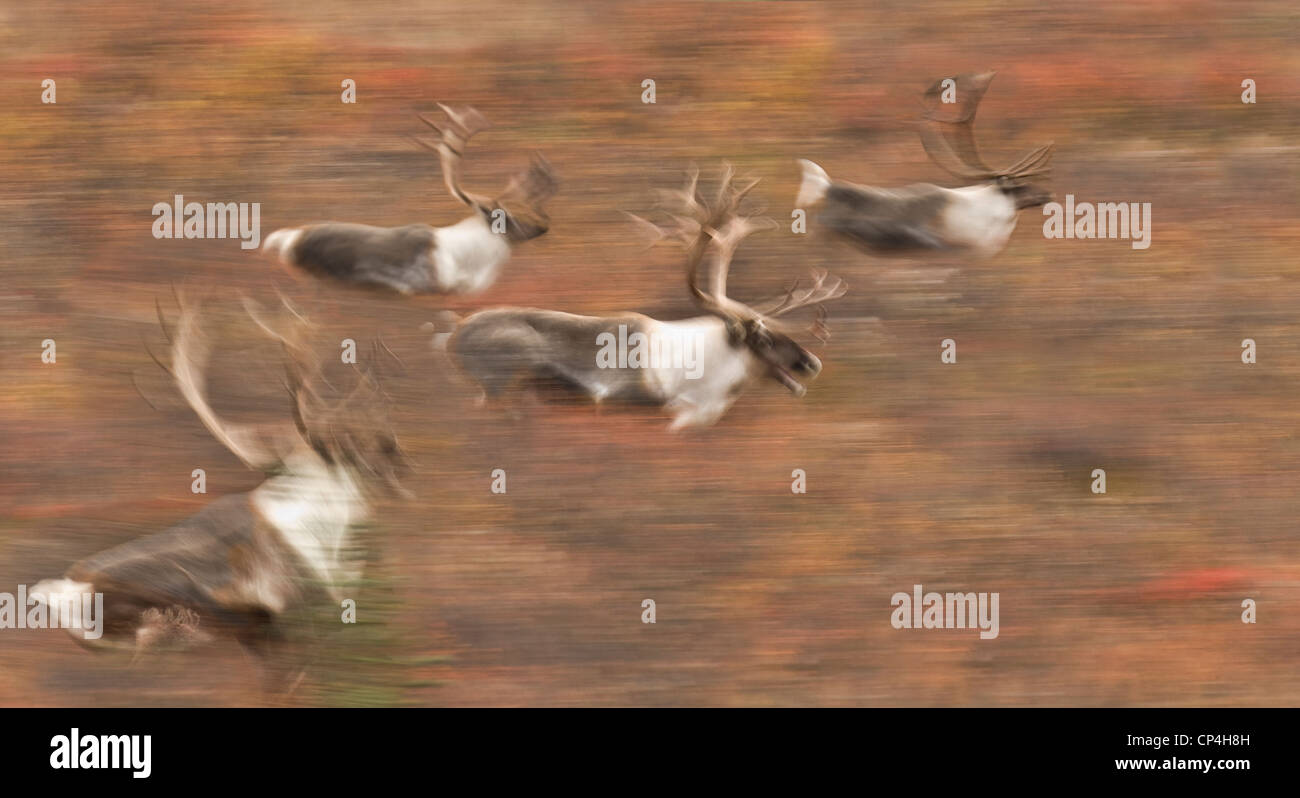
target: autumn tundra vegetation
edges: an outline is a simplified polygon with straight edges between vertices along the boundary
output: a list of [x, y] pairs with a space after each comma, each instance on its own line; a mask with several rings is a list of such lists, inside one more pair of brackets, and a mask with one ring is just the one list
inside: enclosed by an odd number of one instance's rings
[[[97, 706], [360, 705], [1265, 705], [1300, 701], [1294, 670], [1300, 554], [1294, 539], [1300, 276], [1295, 257], [1300, 87], [1288, 4], [1266, 0], [1223, 7], [961, 3], [929, 9], [844, 4], [558, 3], [395, 2], [365, 16], [343, 1], [235, 3], [177, 8], [161, 26], [153, 7], [129, 1], [80, 15], [13, 6], [0, 17], [6, 114], [0, 124], [6, 262], [0, 292], [0, 339], [7, 349], [0, 403], [0, 704]], [[65, 632], [16, 624], [19, 594]]]

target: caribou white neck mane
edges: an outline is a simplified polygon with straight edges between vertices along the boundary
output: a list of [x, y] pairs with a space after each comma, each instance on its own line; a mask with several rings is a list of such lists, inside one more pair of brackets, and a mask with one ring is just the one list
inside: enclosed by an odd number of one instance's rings
[[346, 559], [351, 547], [354, 527], [369, 518], [370, 508], [355, 471], [348, 467], [327, 464], [316, 452], [299, 450], [284, 461], [285, 473], [271, 477], [251, 492], [250, 499], [254, 508], [279, 535], [283, 543], [295, 552], [335, 599], [340, 599], [342, 586], [360, 576], [360, 568]]
[[461, 294], [478, 294], [490, 287], [496, 280], [501, 268], [510, 258], [511, 248], [505, 235], [493, 232], [487, 218], [477, 213], [451, 226], [439, 228], [435, 231], [435, 247], [433, 252], [434, 280], [439, 292]]
[[673, 417], [670, 429], [675, 431], [684, 427], [709, 425], [721, 418], [735, 401], [746, 385], [766, 372], [765, 365], [745, 347], [736, 348], [730, 340], [725, 321], [713, 316], [702, 316], [678, 321], [659, 321], [648, 319], [650, 333], [665, 339], [694, 340], [698, 359], [699, 377], [691, 380], [688, 368], [669, 365], [646, 369], [645, 380], [647, 389]]
[[989, 257], [1001, 251], [1014, 231], [1018, 220], [1018, 210], [1014, 201], [995, 184], [989, 184], [943, 189], [953, 199], [944, 209], [942, 223], [952, 245], [958, 248], [969, 248], [982, 257]]

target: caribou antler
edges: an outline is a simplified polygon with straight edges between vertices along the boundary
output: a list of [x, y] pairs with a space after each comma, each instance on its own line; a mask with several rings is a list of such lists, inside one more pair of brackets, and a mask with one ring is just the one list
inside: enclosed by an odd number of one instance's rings
[[[678, 206], [679, 213], [669, 213], [671, 225], [658, 225], [634, 214], [626, 214], [654, 235], [651, 246], [672, 241], [688, 248], [686, 268], [689, 289], [699, 304], [711, 313], [730, 319], [763, 319], [775, 325], [774, 319], [800, 308], [815, 305], [819, 308], [818, 320], [812, 329], [820, 339], [826, 334], [825, 313], [819, 304], [844, 295], [848, 287], [838, 278], [833, 278], [824, 271], [814, 271], [812, 286], [801, 289], [798, 280], [784, 295], [753, 306], [748, 305], [727, 297], [727, 284], [731, 259], [742, 241], [752, 233], [778, 226], [774, 220], [741, 215], [737, 209], [760, 180], [754, 179], [737, 186], [734, 168], [726, 163], [716, 196], [707, 201], [699, 191], [699, 170], [692, 169], [684, 190], [662, 192]], [[698, 277], [699, 266], [711, 246], [713, 256], [706, 287], [701, 287]]]
[[940, 102], [944, 89], [942, 80], [932, 85], [922, 96], [929, 104], [922, 116], [920, 134], [923, 145], [930, 158], [943, 169], [962, 179], [982, 181], [1005, 179], [1020, 180], [1048, 172], [1053, 144], [1049, 143], [1033, 150], [1008, 167], [999, 170], [988, 166], [980, 156], [974, 139], [973, 125], [980, 101], [996, 73], [991, 71], [986, 73], [959, 75], [954, 79], [956, 95], [952, 114], [942, 114], [944, 104]]
[[[655, 239], [652, 245], [665, 241], [678, 243], [687, 247], [686, 270], [688, 288], [695, 299], [704, 309], [716, 315], [731, 319], [754, 318], [755, 312], [747, 306], [726, 296], [726, 288], [731, 258], [743, 239], [754, 232], [772, 227], [775, 223], [771, 220], [741, 215], [738, 210], [741, 203], [758, 183], [758, 179], [750, 180], [743, 185], [736, 184], [734, 167], [725, 164], [715, 197], [707, 200], [700, 191], [698, 170], [692, 169], [684, 190], [662, 192], [679, 207], [667, 213], [672, 223], [662, 226], [631, 214], [632, 219], [654, 231]], [[698, 270], [712, 244], [715, 253], [705, 287], [700, 286]]]
[[766, 317], [776, 318], [807, 306], [820, 306], [824, 302], [839, 298], [847, 292], [847, 285], [837, 277], [833, 277], [823, 270], [813, 270], [812, 274], [813, 280], [810, 286], [800, 289], [801, 281], [796, 281], [785, 294], [755, 306], [756, 310]]
[[404, 459], [387, 422], [382, 388], [369, 373], [358, 370], [358, 383], [345, 397], [333, 401], [324, 395], [336, 393], [324, 376], [324, 364], [306, 341], [311, 324], [282, 296], [285, 311], [275, 320], [248, 297], [241, 298], [244, 310], [257, 327], [280, 344], [285, 356], [286, 380], [296, 435], [286, 422], [256, 425], [232, 423], [218, 416], [207, 398], [205, 371], [211, 347], [199, 324], [199, 311], [177, 291], [176, 301], [181, 312], [169, 332], [163, 320], [164, 332], [172, 343], [171, 366], [163, 366], [174, 378], [184, 398], [213, 436], [250, 468], [268, 472], [277, 469], [296, 448], [306, 444], [328, 463], [347, 463], [391, 485], [397, 492], [408, 495], [396, 480]]
[[816, 308], [814, 320], [806, 329], [823, 344], [829, 339], [829, 329], [826, 323], [827, 311], [822, 303], [839, 298], [847, 292], [847, 286], [839, 277], [833, 277], [824, 270], [812, 270], [812, 285], [801, 289], [801, 281], [797, 280], [784, 295], [757, 304], [754, 309], [768, 320], [769, 325], [790, 333], [796, 332], [798, 328], [774, 321], [780, 317], [802, 308], [812, 306]]
[[539, 153], [534, 153], [531, 158], [529, 168], [513, 177], [506, 188], [496, 200], [496, 204], [508, 208], [515, 203], [540, 211], [541, 204], [558, 191], [558, 183], [550, 163]]
[[[280, 430], [268, 434], [266, 430], [253, 425], [231, 423], [220, 418], [211, 406], [207, 397], [205, 371], [211, 350], [209, 342], [199, 326], [197, 308], [191, 305], [180, 291], [176, 291], [176, 300], [180, 313], [169, 333], [164, 322], [163, 328], [171, 343], [171, 366], [165, 368], [173, 377], [183, 397], [212, 435], [252, 470], [271, 471], [281, 463], [287, 450]], [[158, 306], [159, 317], [162, 321], [162, 306]]]
[[[386, 411], [388, 397], [369, 366], [364, 370], [351, 365], [358, 378], [355, 387], [340, 399], [333, 401], [325, 397], [317, 386], [322, 384], [333, 393], [338, 393], [324, 377], [324, 363], [305, 342], [304, 332], [310, 326], [285, 299], [281, 298], [291, 317], [292, 328], [286, 333], [265, 319], [260, 309], [248, 299], [244, 300], [245, 310], [262, 329], [281, 343], [286, 355], [286, 383], [291, 399], [292, 416], [300, 438], [329, 464], [346, 463], [383, 482], [404, 498], [413, 497], [399, 482], [399, 472], [408, 468], [405, 456], [393, 435]], [[401, 360], [377, 337], [372, 345], [370, 363], [379, 363], [381, 351], [401, 365]]]
[[415, 135], [411, 138], [418, 144], [439, 153], [445, 183], [452, 196], [469, 207], [483, 207], [491, 203], [488, 198], [465, 191], [461, 186], [461, 173], [464, 148], [472, 136], [490, 126], [487, 119], [473, 107], [467, 106], [455, 108], [439, 103], [439, 107], [449, 120], [446, 124], [441, 124], [423, 114], [416, 114], [419, 119], [440, 135], [435, 142]]

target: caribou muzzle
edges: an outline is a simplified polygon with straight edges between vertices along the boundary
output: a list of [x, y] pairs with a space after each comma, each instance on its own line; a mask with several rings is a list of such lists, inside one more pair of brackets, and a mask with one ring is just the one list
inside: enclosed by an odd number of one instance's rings
[[817, 377], [822, 367], [820, 359], [806, 350], [796, 347], [796, 354], [791, 358], [782, 358], [778, 359], [764, 358], [769, 366], [770, 375], [784, 386], [797, 398], [803, 398], [808, 388], [799, 380], [809, 381]]

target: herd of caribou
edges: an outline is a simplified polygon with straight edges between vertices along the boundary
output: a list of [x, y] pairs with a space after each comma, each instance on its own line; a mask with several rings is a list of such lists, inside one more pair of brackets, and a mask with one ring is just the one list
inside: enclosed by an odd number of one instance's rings
[[[282, 426], [256, 427], [221, 418], [208, 401], [204, 373], [211, 349], [193, 304], [178, 294], [179, 316], [164, 328], [170, 343], [169, 373], [206, 428], [248, 467], [269, 475], [254, 491], [218, 499], [171, 529], [118, 546], [74, 564], [62, 578], [45, 580], [31, 590], [53, 606], [96, 591], [104, 596], [103, 636], [93, 644], [143, 652], [168, 642], [186, 644], [232, 635], [258, 661], [272, 691], [291, 689], [302, 672], [275, 664], [282, 614], [320, 590], [338, 602], [359, 571], [349, 554], [352, 536], [385, 490], [406, 495], [398, 480], [405, 463], [376, 396], [381, 389], [369, 374], [359, 374], [354, 391], [334, 399], [309, 344], [311, 325], [288, 303], [274, 315], [245, 300], [250, 319], [285, 350], [292, 413]], [[801, 397], [822, 363], [791, 336], [797, 332], [780, 318], [802, 307], [818, 309], [812, 332], [824, 341], [824, 303], [844, 295], [846, 285], [824, 273], [766, 302], [747, 305], [726, 295], [731, 256], [747, 236], [772, 224], [740, 211], [757, 180], [741, 181], [725, 166], [715, 191], [704, 192], [695, 173], [666, 209], [670, 221], [659, 226], [637, 217], [660, 240], [683, 245], [688, 289], [703, 315], [666, 322], [633, 312], [597, 317], [531, 308], [492, 308], [469, 315], [438, 339], [489, 399], [531, 378], [557, 381], [595, 399], [647, 398], [673, 415], [672, 429], [712, 424], [724, 414], [746, 384], [767, 376]], [[438, 152], [448, 192], [473, 213], [446, 228], [419, 224], [390, 228], [331, 222], [275, 231], [262, 247], [280, 262], [311, 277], [402, 294], [475, 294], [494, 284], [515, 246], [548, 232], [544, 204], [558, 188], [550, 166], [539, 155], [494, 198], [463, 189], [461, 167], [466, 144], [488, 124], [475, 109], [441, 106], [446, 122], [420, 117], [438, 136], [415, 141]], [[1004, 170], [986, 166], [975, 149], [971, 124], [992, 72], [955, 78], [956, 103], [938, 102], [944, 81], [926, 91], [920, 138], [934, 162], [972, 184], [952, 189], [923, 183], [890, 190], [834, 180], [817, 164], [804, 160], [796, 206], [814, 212], [823, 229], [871, 253], [887, 255], [946, 250], [988, 256], [1001, 250], [1015, 227], [1018, 211], [1051, 199], [1032, 180], [1046, 172], [1052, 145], [1041, 146]], [[597, 337], [620, 328], [672, 340], [692, 337], [698, 346], [700, 372], [690, 380], [679, 363], [634, 370], [597, 368], [595, 354]]]

